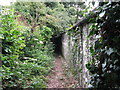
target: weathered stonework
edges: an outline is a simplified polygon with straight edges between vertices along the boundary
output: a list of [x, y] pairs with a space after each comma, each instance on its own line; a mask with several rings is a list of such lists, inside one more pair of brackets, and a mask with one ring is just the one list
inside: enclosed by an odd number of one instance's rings
[[93, 44], [94, 40], [93, 39], [89, 39], [87, 38], [90, 31], [89, 32], [88, 25], [90, 24], [88, 24], [80, 27], [79, 26], [79, 31], [78, 29], [77, 34], [71, 36], [71, 35], [64, 34], [63, 36], [62, 45], [63, 46], [62, 49], [63, 55], [68, 65], [68, 68], [72, 68], [72, 73], [74, 73], [75, 78], [79, 81], [79, 85], [80, 84], [82, 88], [86, 88], [90, 87], [89, 80], [90, 82], [90, 75], [88, 69], [87, 70], [86, 65], [91, 58], [92, 58], [90, 54], [89, 48], [92, 42]]

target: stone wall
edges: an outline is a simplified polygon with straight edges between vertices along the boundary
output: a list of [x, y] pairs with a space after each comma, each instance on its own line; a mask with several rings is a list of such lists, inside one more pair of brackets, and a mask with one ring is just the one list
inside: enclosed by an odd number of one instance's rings
[[63, 48], [62, 46], [63, 55], [68, 65], [69, 70], [73, 73], [74, 77], [78, 80], [80, 85], [81, 85], [82, 88], [86, 88], [90, 87], [89, 80], [90, 82], [90, 75], [88, 69], [87, 70], [86, 65], [92, 58], [90, 54], [89, 48], [91, 44], [92, 46], [94, 41], [93, 38], [88, 39], [87, 36], [88, 38], [89, 32], [88, 25], [89, 24], [85, 25], [81, 27], [80, 26], [76, 33], [70, 33], [74, 35], [66, 34], [65, 35], [64, 33], [62, 42], [63, 46], [62, 44]]

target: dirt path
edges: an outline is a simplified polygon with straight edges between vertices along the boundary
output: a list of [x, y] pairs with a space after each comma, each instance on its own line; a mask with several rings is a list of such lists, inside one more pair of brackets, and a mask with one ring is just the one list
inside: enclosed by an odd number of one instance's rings
[[62, 67], [62, 58], [60, 57], [56, 57], [55, 61], [54, 62], [54, 67], [52, 71], [52, 74], [49, 76], [48, 77], [49, 81], [48, 79], [48, 88], [70, 88], [71, 87], [72, 89], [72, 85], [73, 85], [77, 84], [77, 80], [76, 82], [73, 78], [68, 78], [64, 73], [64, 69]]

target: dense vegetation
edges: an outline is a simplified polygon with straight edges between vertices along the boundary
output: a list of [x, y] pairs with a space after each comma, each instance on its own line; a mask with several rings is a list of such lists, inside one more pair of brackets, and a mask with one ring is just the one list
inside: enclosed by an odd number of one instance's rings
[[[2, 46], [2, 67], [0, 67], [0, 79], [2, 82], [2, 88], [47, 88], [47, 81], [46, 77], [50, 71], [52, 67], [52, 62], [54, 59], [54, 45], [51, 41], [52, 38], [59, 35], [67, 30], [82, 17], [86, 15], [88, 8], [84, 10], [85, 6], [83, 2], [78, 3], [72, 2], [67, 3], [63, 2], [46, 2], [42, 3], [34, 2], [15, 2], [12, 6], [8, 7], [3, 7], [4, 13], [0, 13], [0, 21], [1, 25], [0, 30], [0, 38], [2, 39], [2, 43], [0, 43], [0, 46]], [[120, 33], [119, 26], [120, 20], [119, 16], [120, 8], [120, 2], [116, 3], [112, 2], [113, 3], [102, 3], [97, 13], [97, 17], [90, 19], [91, 24], [89, 28], [90, 29], [90, 33], [88, 38], [98, 36], [100, 37], [95, 41], [95, 44], [90, 47], [91, 56], [93, 57], [91, 61], [86, 65], [91, 74], [91, 80], [90, 84], [94, 87], [98, 88], [107, 87], [111, 88], [120, 86], [120, 79], [119, 81], [120, 75]], [[75, 30], [71, 30], [71, 36], [75, 34]]]
[[[1, 69], [2, 73], [2, 76], [3, 88], [15, 87], [20, 88], [45, 88], [46, 86], [45, 82], [46, 80], [45, 75], [48, 73], [52, 66], [51, 62], [53, 59], [52, 52], [53, 52], [51, 48], [50, 47], [51, 44], [44, 45], [44, 41], [45, 36], [43, 31], [45, 30], [49, 32], [51, 32], [51, 29], [47, 27], [42, 27], [44, 28], [40, 30], [31, 34], [30, 32], [29, 34], [29, 28], [25, 27], [18, 26], [16, 23], [17, 23], [17, 20], [15, 20], [15, 17], [12, 11], [10, 9], [9, 14], [10, 15], [2, 15], [1, 18], [2, 27], [1, 31], [2, 35], [2, 58], [3, 64]], [[51, 34], [48, 35], [48, 38], [50, 38]]]
[[[69, 41], [70, 53], [71, 57], [69, 61], [71, 66], [69, 66], [71, 71], [76, 78], [82, 82], [81, 78], [85, 80], [87, 77], [87, 75], [90, 75], [90, 81], [88, 78], [88, 82], [85, 83], [91, 87], [96, 88], [101, 90], [102, 89], [110, 89], [112, 90], [114, 88], [118, 89], [120, 86], [120, 43], [119, 45], [120, 39], [120, 29], [119, 31], [120, 19], [119, 15], [120, 9], [120, 2], [101, 2], [97, 8], [90, 12], [91, 11], [88, 11], [89, 8], [81, 12], [85, 18], [78, 23], [73, 26], [68, 32], [70, 38]], [[87, 72], [87, 70], [85, 70], [85, 67], [89, 70], [90, 74], [86, 74]], [[87, 60], [87, 63], [84, 68], [84, 65]], [[73, 42], [73, 46], [71, 45], [71, 41]], [[90, 52], [90, 56], [89, 54]]]
[[94, 23], [90, 26], [91, 31], [90, 33], [90, 37], [96, 36], [100, 36], [99, 37], [95, 42], [95, 46], [94, 44], [93, 47], [90, 47], [90, 50], [93, 57], [93, 59], [89, 64], [90, 66], [88, 68], [92, 74], [93, 75], [91, 80], [91, 84], [95, 87], [100, 88], [116, 88], [120, 87], [120, 42], [120, 32], [119, 27], [120, 23], [119, 19], [120, 20], [119, 14], [120, 10], [120, 2], [113, 2], [109, 3], [101, 3], [100, 6], [99, 11], [97, 17], [92, 19]]
[[[65, 7], [63, 6], [67, 4], [52, 2], [46, 3], [26, 2], [16, 2], [10, 7], [2, 7], [2, 11], [3, 9], [4, 11], [0, 16], [1, 20], [0, 22], [2, 26], [0, 31], [2, 40], [1, 46], [2, 44], [2, 67], [0, 68], [1, 76], [3, 84], [2, 87], [5, 88], [46, 88], [46, 81], [47, 83], [46, 74], [47, 76], [52, 67], [53, 55], [53, 50], [54, 46], [51, 41], [51, 38], [57, 35], [58, 35], [66, 29], [71, 24], [75, 23], [76, 15], [75, 17], [76, 12], [76, 8], [71, 6], [72, 7]], [[70, 12], [72, 9], [72, 13]]]

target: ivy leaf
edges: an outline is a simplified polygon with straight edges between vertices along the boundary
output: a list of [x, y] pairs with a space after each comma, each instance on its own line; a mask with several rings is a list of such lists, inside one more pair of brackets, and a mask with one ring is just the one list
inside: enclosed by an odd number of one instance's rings
[[108, 54], [106, 55], [110, 55], [114, 52], [115, 52], [117, 51], [112, 48], [109, 48], [109, 49], [104, 52]]

